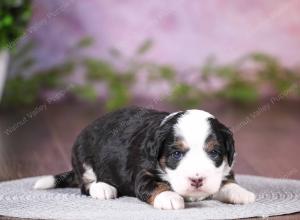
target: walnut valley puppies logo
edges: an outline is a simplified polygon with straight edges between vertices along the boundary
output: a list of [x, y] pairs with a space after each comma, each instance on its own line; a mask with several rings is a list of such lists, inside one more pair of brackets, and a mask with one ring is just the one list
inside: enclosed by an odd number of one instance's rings
[[63, 4], [59, 5], [56, 9], [48, 13], [44, 18], [39, 21], [32, 24], [25, 33], [16, 39], [12, 41], [6, 45], [6, 49], [10, 49], [14, 48], [17, 44], [19, 42], [24, 42], [30, 38], [30, 35], [39, 30], [44, 26], [45, 26], [51, 22], [52, 20], [58, 16], [63, 14], [66, 10], [72, 6], [75, 1], [76, 0], [70, 0], [68, 1], [63, 1], [62, 0]]
[[39, 115], [42, 112], [47, 110], [48, 106], [58, 101], [64, 97], [68, 90], [72, 89], [75, 86], [72, 84], [70, 84], [66, 89], [59, 91], [53, 96], [48, 98], [44, 104], [41, 104], [33, 109], [33, 110], [25, 114], [22, 119], [15, 123], [4, 131], [4, 132], [6, 135], [10, 135], [18, 129], [22, 127], [32, 119]]
[[30, 112], [27, 113], [21, 120], [17, 122], [9, 128], [6, 129], [4, 133], [7, 135], [9, 135], [11, 134], [19, 128], [25, 125], [28, 121], [36, 116], [41, 112], [47, 109], [47, 107], [46, 103], [35, 108]]
[[271, 98], [268, 102], [261, 106], [260, 106], [253, 112], [244, 118], [244, 120], [242, 121], [236, 126], [231, 129], [233, 132], [237, 132], [238, 131], [249, 124], [250, 123], [255, 119], [262, 115], [264, 113], [270, 111], [271, 107], [276, 104], [277, 104], [281, 101], [287, 97], [294, 91], [298, 88], [298, 84], [296, 83], [292, 85], [288, 88], [288, 89], [278, 95]]

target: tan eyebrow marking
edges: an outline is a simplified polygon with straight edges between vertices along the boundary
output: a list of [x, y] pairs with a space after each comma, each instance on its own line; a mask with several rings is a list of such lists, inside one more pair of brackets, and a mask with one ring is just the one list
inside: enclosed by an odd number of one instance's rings
[[188, 145], [182, 140], [178, 139], [176, 142], [176, 146], [183, 151], [185, 151], [189, 149]]
[[208, 151], [210, 151], [214, 149], [218, 144], [219, 146], [219, 142], [217, 140], [213, 139], [206, 141], [205, 149]]

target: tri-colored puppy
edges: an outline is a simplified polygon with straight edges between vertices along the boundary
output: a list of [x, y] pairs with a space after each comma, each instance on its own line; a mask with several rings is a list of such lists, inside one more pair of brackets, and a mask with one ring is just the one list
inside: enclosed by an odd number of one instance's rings
[[66, 187], [80, 187], [82, 193], [101, 200], [117, 198], [119, 196], [134, 196], [158, 209], [184, 209], [184, 200], [192, 201], [199, 200], [209, 197], [225, 202], [236, 204], [243, 204], [255, 202], [255, 195], [237, 184], [231, 171], [235, 154], [234, 142], [232, 134], [229, 129], [219, 122], [213, 115], [201, 110], [190, 110], [170, 113], [134, 107], [119, 110], [108, 114], [100, 118], [84, 129], [78, 137], [73, 148], [72, 160], [73, 170], [62, 174], [45, 177], [37, 181], [34, 188], [39, 189], [44, 189]]

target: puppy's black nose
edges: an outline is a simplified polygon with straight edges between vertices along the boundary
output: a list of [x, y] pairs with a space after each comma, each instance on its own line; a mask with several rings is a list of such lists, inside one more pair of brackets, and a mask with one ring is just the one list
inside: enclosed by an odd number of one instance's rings
[[196, 187], [194, 188], [198, 188], [202, 186], [203, 184], [203, 178], [189, 178], [189, 179], [191, 182], [191, 186]]

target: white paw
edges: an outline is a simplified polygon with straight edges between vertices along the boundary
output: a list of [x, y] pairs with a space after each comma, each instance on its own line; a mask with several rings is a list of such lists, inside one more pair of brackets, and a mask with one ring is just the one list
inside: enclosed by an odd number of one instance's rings
[[224, 185], [217, 194], [215, 194], [213, 198], [218, 200], [224, 202], [235, 204], [247, 204], [255, 202], [255, 194], [243, 188], [237, 184], [233, 183], [229, 183], [225, 185]]
[[92, 183], [90, 186], [89, 192], [92, 198], [94, 198], [102, 200], [113, 199], [117, 197], [117, 189], [114, 187], [110, 185], [103, 182], [98, 182], [96, 183]]
[[175, 209], [173, 210], [179, 209], [183, 209], [184, 207], [184, 200], [180, 195], [175, 192], [169, 191], [164, 191], [156, 196], [154, 200], [154, 204], [153, 204], [155, 208], [160, 209], [170, 210]]

